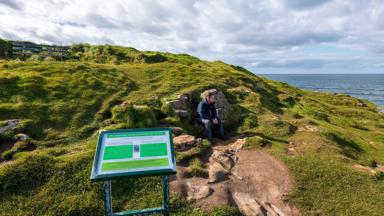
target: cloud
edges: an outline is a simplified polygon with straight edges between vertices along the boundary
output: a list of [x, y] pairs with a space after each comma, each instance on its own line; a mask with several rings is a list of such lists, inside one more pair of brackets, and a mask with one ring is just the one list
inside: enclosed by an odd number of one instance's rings
[[[371, 70], [370, 66], [384, 61], [384, 5], [381, 0], [354, 1], [350, 0], [341, 1], [331, 0], [262, 0], [258, 1], [244, 0], [233, 1], [229, 0], [193, 0], [189, 1], [169, 0], [155, 1], [151, 0], [133, 1], [118, 0], [114, 1], [94, 0], [85, 1], [77, 0], [58, 0], [40, 1], [36, 0], [20, 1], [0, 0], [0, 37], [17, 40], [27, 40], [43, 43], [55, 43], [66, 44], [77, 43], [114, 44], [134, 47], [145, 50], [154, 50], [193, 54], [208, 60], [222, 60], [231, 64], [240, 65], [257, 72], [280, 72], [298, 70], [313, 72], [344, 71], [360, 71]], [[382, 67], [372, 67], [379, 71]]]
[[331, 0], [281, 0], [278, 2], [288, 8], [301, 9], [301, 10], [314, 8], [322, 5], [330, 1]]
[[0, 0], [0, 5], [3, 5], [11, 8], [17, 10], [21, 10], [22, 8], [13, 0]]

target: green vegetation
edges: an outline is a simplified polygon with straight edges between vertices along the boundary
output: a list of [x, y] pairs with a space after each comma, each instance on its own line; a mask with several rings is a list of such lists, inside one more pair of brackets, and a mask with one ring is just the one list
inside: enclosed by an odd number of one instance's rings
[[[64, 61], [34, 57], [26, 61], [6, 59], [0, 60], [0, 125], [4, 125], [5, 120], [20, 119], [21, 123], [14, 131], [0, 134], [0, 148], [11, 144], [11, 148], [2, 153], [0, 163], [0, 215], [103, 215], [101, 183], [91, 183], [89, 179], [98, 130], [104, 129], [165, 126], [179, 126], [189, 133], [195, 133], [189, 122], [179, 118], [164, 103], [185, 92], [190, 92], [197, 97], [204, 90], [212, 87], [222, 89], [232, 106], [230, 118], [225, 123], [226, 130], [233, 135], [244, 134], [250, 137], [246, 144], [247, 148], [262, 148], [283, 160], [289, 166], [297, 185], [288, 200], [297, 205], [304, 215], [310, 215], [320, 210], [325, 215], [381, 215], [384, 210], [383, 197], [384, 182], [382, 172], [372, 176], [352, 168], [354, 164], [371, 165], [375, 163], [384, 164], [384, 119], [377, 106], [367, 101], [340, 94], [322, 93], [301, 90], [282, 83], [261, 78], [240, 67], [229, 65], [219, 61], [209, 62], [188, 55], [141, 51], [131, 48], [111, 46], [73, 45], [70, 50], [70, 57]], [[151, 207], [161, 204], [161, 182], [159, 177], [119, 179], [113, 182], [114, 206], [115, 210]], [[207, 213], [173, 195], [171, 205], [173, 215], [239, 215], [238, 210], [227, 207], [221, 207]], [[196, 158], [209, 151], [211, 144], [204, 139], [203, 145], [187, 153], [177, 152], [178, 161], [189, 161], [193, 175], [204, 175], [201, 161]], [[27, 134], [32, 138], [27, 142], [33, 144], [33, 149], [25, 142], [16, 143], [15, 136], [18, 132]], [[0, 58], [8, 58], [3, 55], [4, 43], [0, 41]], [[294, 153], [287, 154], [288, 148], [294, 148]]]

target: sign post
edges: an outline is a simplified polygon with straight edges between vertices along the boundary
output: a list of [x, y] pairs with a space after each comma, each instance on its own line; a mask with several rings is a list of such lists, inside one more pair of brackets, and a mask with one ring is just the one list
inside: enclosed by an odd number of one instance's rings
[[[99, 136], [91, 176], [91, 180], [96, 181], [103, 181], [105, 213], [106, 216], [121, 215], [146, 215], [162, 213], [167, 216], [169, 212], [169, 175], [176, 173], [175, 155], [172, 140], [172, 129], [168, 128], [153, 128], [151, 129], [135, 129], [102, 131]], [[111, 179], [126, 176], [153, 176], [156, 175], [162, 175], [163, 203], [161, 207], [126, 211], [114, 213], [112, 207]]]

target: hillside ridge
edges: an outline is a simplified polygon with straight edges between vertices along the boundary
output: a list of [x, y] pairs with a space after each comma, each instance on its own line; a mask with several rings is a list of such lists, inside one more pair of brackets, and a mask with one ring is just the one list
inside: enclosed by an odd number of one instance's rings
[[[271, 155], [285, 164], [295, 183], [291, 192], [286, 196], [285, 201], [295, 206], [302, 215], [320, 214], [327, 215], [380, 215], [384, 205], [377, 205], [383, 201], [384, 175], [381, 169], [384, 163], [384, 115], [378, 106], [368, 101], [341, 94], [315, 92], [292, 87], [287, 84], [262, 78], [241, 67], [230, 65], [220, 61], [207, 61], [185, 54], [174, 54], [162, 52], [143, 51], [119, 46], [78, 44], [70, 46], [68, 58], [63, 60], [52, 57], [43, 57], [35, 54], [15, 59], [0, 57], [0, 93], [0, 128], [9, 127], [10, 120], [18, 120], [17, 124], [6, 130], [0, 130], [0, 214], [29, 215], [103, 215], [101, 184], [90, 182], [89, 177], [98, 131], [107, 129], [165, 127], [180, 128], [182, 132], [199, 138], [199, 131], [191, 124], [192, 119], [175, 111], [170, 104], [184, 94], [189, 94], [193, 100], [198, 101], [203, 90], [215, 88], [222, 91], [230, 105], [227, 110], [228, 116], [225, 122], [225, 129], [231, 137], [246, 136], [245, 151], [260, 151]], [[158, 177], [126, 178], [114, 181], [114, 209], [119, 210], [150, 207], [161, 204], [161, 197]], [[239, 215], [239, 211], [234, 204], [218, 206], [212, 209], [201, 209], [194, 203], [173, 193], [171, 201], [172, 215]], [[205, 139], [202, 145], [190, 152], [177, 151], [178, 164], [182, 164], [189, 170], [188, 175], [197, 176], [209, 172], [203, 159], [214, 149]]]

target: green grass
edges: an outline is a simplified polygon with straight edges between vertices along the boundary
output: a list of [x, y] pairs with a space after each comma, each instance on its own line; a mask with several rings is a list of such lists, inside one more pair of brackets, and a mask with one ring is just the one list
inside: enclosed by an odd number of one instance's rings
[[[219, 61], [209, 62], [188, 55], [143, 51], [125, 47], [78, 45], [72, 47], [70, 57], [64, 62], [33, 57], [30, 61], [0, 60], [0, 126], [8, 119], [21, 119], [22, 123], [12, 132], [0, 134], [0, 145], [15, 142], [14, 136], [18, 133], [27, 133], [37, 149], [27, 152], [20, 143], [4, 153], [12, 160], [0, 165], [0, 215], [103, 215], [101, 183], [91, 183], [89, 179], [98, 130], [123, 128], [181, 126], [187, 133], [195, 133], [189, 122], [178, 118], [166, 105], [166, 101], [173, 100], [178, 94], [189, 92], [197, 99], [202, 91], [209, 88], [221, 88], [232, 105], [229, 118], [225, 123], [226, 132], [233, 135], [246, 134], [252, 137], [247, 142], [247, 148], [262, 148], [284, 161], [291, 171], [296, 183], [295, 188], [288, 200], [297, 205], [303, 215], [309, 215], [314, 211], [321, 211], [325, 215], [381, 215], [384, 210], [383, 199], [383, 179], [379, 173], [374, 177], [358, 172], [351, 167], [355, 164], [369, 165], [373, 161], [384, 164], [384, 116], [378, 113], [378, 107], [367, 101], [340, 94], [321, 93], [302, 90], [283, 83], [263, 79], [240, 67], [229, 65]], [[161, 204], [161, 180], [157, 177], [125, 178], [113, 182], [114, 208], [118, 210], [153, 207]], [[227, 207], [219, 207], [212, 212], [206, 212], [172, 195], [171, 209], [173, 215], [239, 215], [238, 210]], [[204, 175], [204, 170], [197, 158], [209, 152], [210, 143], [204, 139], [203, 145], [187, 153], [177, 152], [177, 161], [189, 161], [194, 175]], [[286, 156], [288, 142], [296, 142], [299, 155]], [[297, 130], [306, 125], [316, 126], [318, 130], [311, 132]]]

